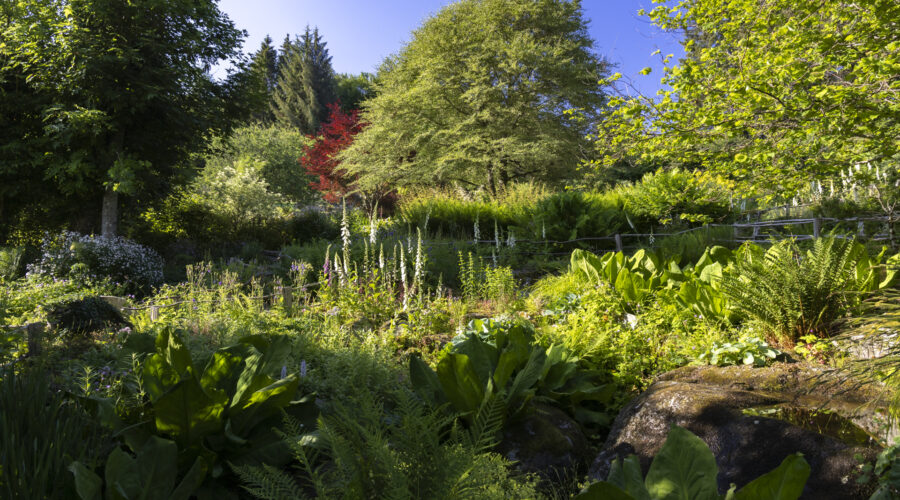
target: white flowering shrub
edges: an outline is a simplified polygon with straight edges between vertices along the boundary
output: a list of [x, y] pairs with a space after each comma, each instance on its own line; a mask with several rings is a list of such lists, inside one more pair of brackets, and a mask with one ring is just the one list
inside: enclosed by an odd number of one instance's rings
[[75, 275], [80, 278], [98, 279], [107, 278], [131, 291], [146, 291], [163, 283], [163, 259], [156, 251], [126, 238], [82, 235], [78, 233], [66, 231], [58, 235], [45, 237], [42, 246], [40, 260], [28, 266], [28, 275], [39, 275], [57, 278], [71, 277]]

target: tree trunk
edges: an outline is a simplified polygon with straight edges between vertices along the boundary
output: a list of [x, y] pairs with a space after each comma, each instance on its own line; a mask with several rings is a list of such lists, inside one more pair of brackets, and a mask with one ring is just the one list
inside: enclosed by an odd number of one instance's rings
[[488, 173], [487, 186], [492, 198], [496, 198], [497, 192], [497, 184], [493, 165], [488, 167], [487, 175]]
[[102, 201], [101, 222], [101, 234], [105, 237], [111, 237], [116, 236], [118, 227], [118, 193], [109, 187], [104, 193]]

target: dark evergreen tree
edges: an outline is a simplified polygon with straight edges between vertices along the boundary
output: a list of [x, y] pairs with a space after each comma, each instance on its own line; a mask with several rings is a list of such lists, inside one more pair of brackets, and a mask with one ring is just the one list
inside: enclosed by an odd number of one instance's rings
[[331, 66], [331, 58], [318, 30], [307, 28], [303, 36], [292, 42], [287, 38], [282, 49], [282, 53], [278, 63], [278, 81], [272, 100], [272, 112], [276, 120], [283, 124], [295, 127], [307, 134], [316, 134], [322, 122], [326, 120], [328, 115], [328, 105], [335, 101], [334, 71]]
[[250, 66], [253, 81], [250, 99], [252, 100], [252, 118], [258, 121], [269, 122], [275, 119], [270, 108], [270, 103], [277, 84], [278, 70], [278, 54], [272, 43], [272, 38], [267, 35], [258, 50], [253, 54]]

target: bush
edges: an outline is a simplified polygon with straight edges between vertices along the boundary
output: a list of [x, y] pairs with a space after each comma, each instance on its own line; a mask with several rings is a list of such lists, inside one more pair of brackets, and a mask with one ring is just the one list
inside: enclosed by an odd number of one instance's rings
[[625, 210], [634, 218], [633, 223], [659, 223], [664, 225], [682, 223], [707, 223], [725, 219], [732, 213], [731, 202], [731, 192], [721, 179], [704, 176], [676, 169], [666, 171], [661, 169], [653, 173], [645, 175], [639, 183], [618, 189], [624, 199]]
[[554, 193], [538, 202], [532, 218], [532, 234], [537, 238], [564, 241], [583, 237], [602, 236], [615, 234], [628, 223], [622, 208], [623, 203], [621, 197], [614, 193], [584, 193], [576, 191]]
[[60, 302], [46, 306], [47, 319], [51, 326], [69, 333], [83, 335], [99, 330], [113, 327], [131, 325], [122, 316], [117, 309], [100, 297], [86, 297], [82, 299]]
[[128, 291], [149, 292], [151, 288], [163, 283], [163, 258], [152, 249], [121, 237], [89, 236], [67, 231], [52, 237], [45, 237], [41, 250], [41, 256], [39, 261], [28, 266], [28, 274], [57, 278], [64, 278], [76, 273], [79, 278], [98, 279], [107, 278], [122, 286]]

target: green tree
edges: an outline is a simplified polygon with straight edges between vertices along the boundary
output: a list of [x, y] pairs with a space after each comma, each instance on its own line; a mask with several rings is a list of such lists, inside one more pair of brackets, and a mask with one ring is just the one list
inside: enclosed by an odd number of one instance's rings
[[304, 149], [314, 142], [295, 128], [281, 126], [274, 124], [251, 124], [235, 128], [227, 138], [214, 140], [211, 154], [206, 160], [206, 169], [215, 168], [222, 164], [232, 165], [248, 159], [257, 168], [259, 176], [266, 182], [271, 192], [284, 196], [288, 200], [295, 203], [311, 203], [317, 196], [309, 184], [315, 179], [307, 173], [299, 159], [304, 156]]
[[16, 109], [21, 116], [40, 117], [42, 130], [30, 130], [17, 138], [33, 160], [28, 172], [19, 172], [21, 176], [51, 184], [60, 196], [102, 199], [101, 229], [104, 234], [116, 234], [120, 194], [145, 196], [166, 189], [189, 153], [199, 148], [210, 130], [226, 130], [236, 109], [232, 98], [242, 90], [244, 73], [238, 72], [224, 81], [213, 80], [208, 71], [213, 65], [236, 57], [243, 35], [212, 1], [158, 1], [137, 3], [114, 0], [37, 0], [7, 5], [0, 46], [0, 82], [18, 78], [19, 90], [36, 98], [27, 102], [15, 102], [16, 94], [3, 93], [0, 107]]
[[374, 96], [374, 87], [375, 75], [365, 72], [357, 74], [345, 74], [343, 73], [335, 75], [335, 94], [336, 100], [340, 102], [341, 110], [345, 113], [349, 113], [360, 108], [363, 101]]
[[270, 102], [277, 85], [278, 69], [278, 54], [272, 44], [272, 38], [267, 35], [261, 44], [259, 49], [254, 53], [251, 59], [250, 69], [253, 80], [252, 90], [253, 108], [252, 118], [257, 121], [268, 122], [274, 120], [270, 107]]
[[[343, 155], [344, 167], [360, 176], [360, 186], [455, 182], [474, 187], [481, 185], [496, 193], [508, 181], [521, 178], [550, 179], [572, 176], [586, 144], [584, 137], [605, 99], [596, 81], [604, 76], [608, 65], [592, 52], [593, 42], [589, 36], [579, 0], [462, 0], [444, 8], [413, 33], [412, 41], [397, 55], [387, 60], [380, 70], [375, 87], [376, 96], [363, 103], [362, 120], [369, 124]], [[579, 120], [571, 120], [565, 110], [572, 108], [583, 110]]]
[[673, 5], [661, 5], [644, 14], [658, 27], [687, 34], [683, 43], [687, 57], [672, 65], [672, 55], [662, 57], [666, 63], [662, 83], [668, 86], [656, 96], [622, 97], [611, 100], [615, 109], [599, 125], [596, 137], [601, 166], [630, 158], [680, 165], [698, 165], [764, 190], [790, 193], [811, 179], [829, 176], [851, 164], [887, 160], [898, 153], [900, 101], [896, 98], [900, 85], [900, 4], [893, 0], [830, 1], [808, 0], [740, 0], [736, 1], [688, 0]]
[[328, 112], [327, 105], [335, 101], [334, 72], [331, 65], [331, 57], [317, 28], [311, 30], [307, 27], [306, 32], [298, 39], [292, 42], [286, 38], [278, 66], [279, 75], [272, 101], [272, 112], [279, 123], [297, 128], [306, 134], [316, 134], [321, 123], [327, 119]]

